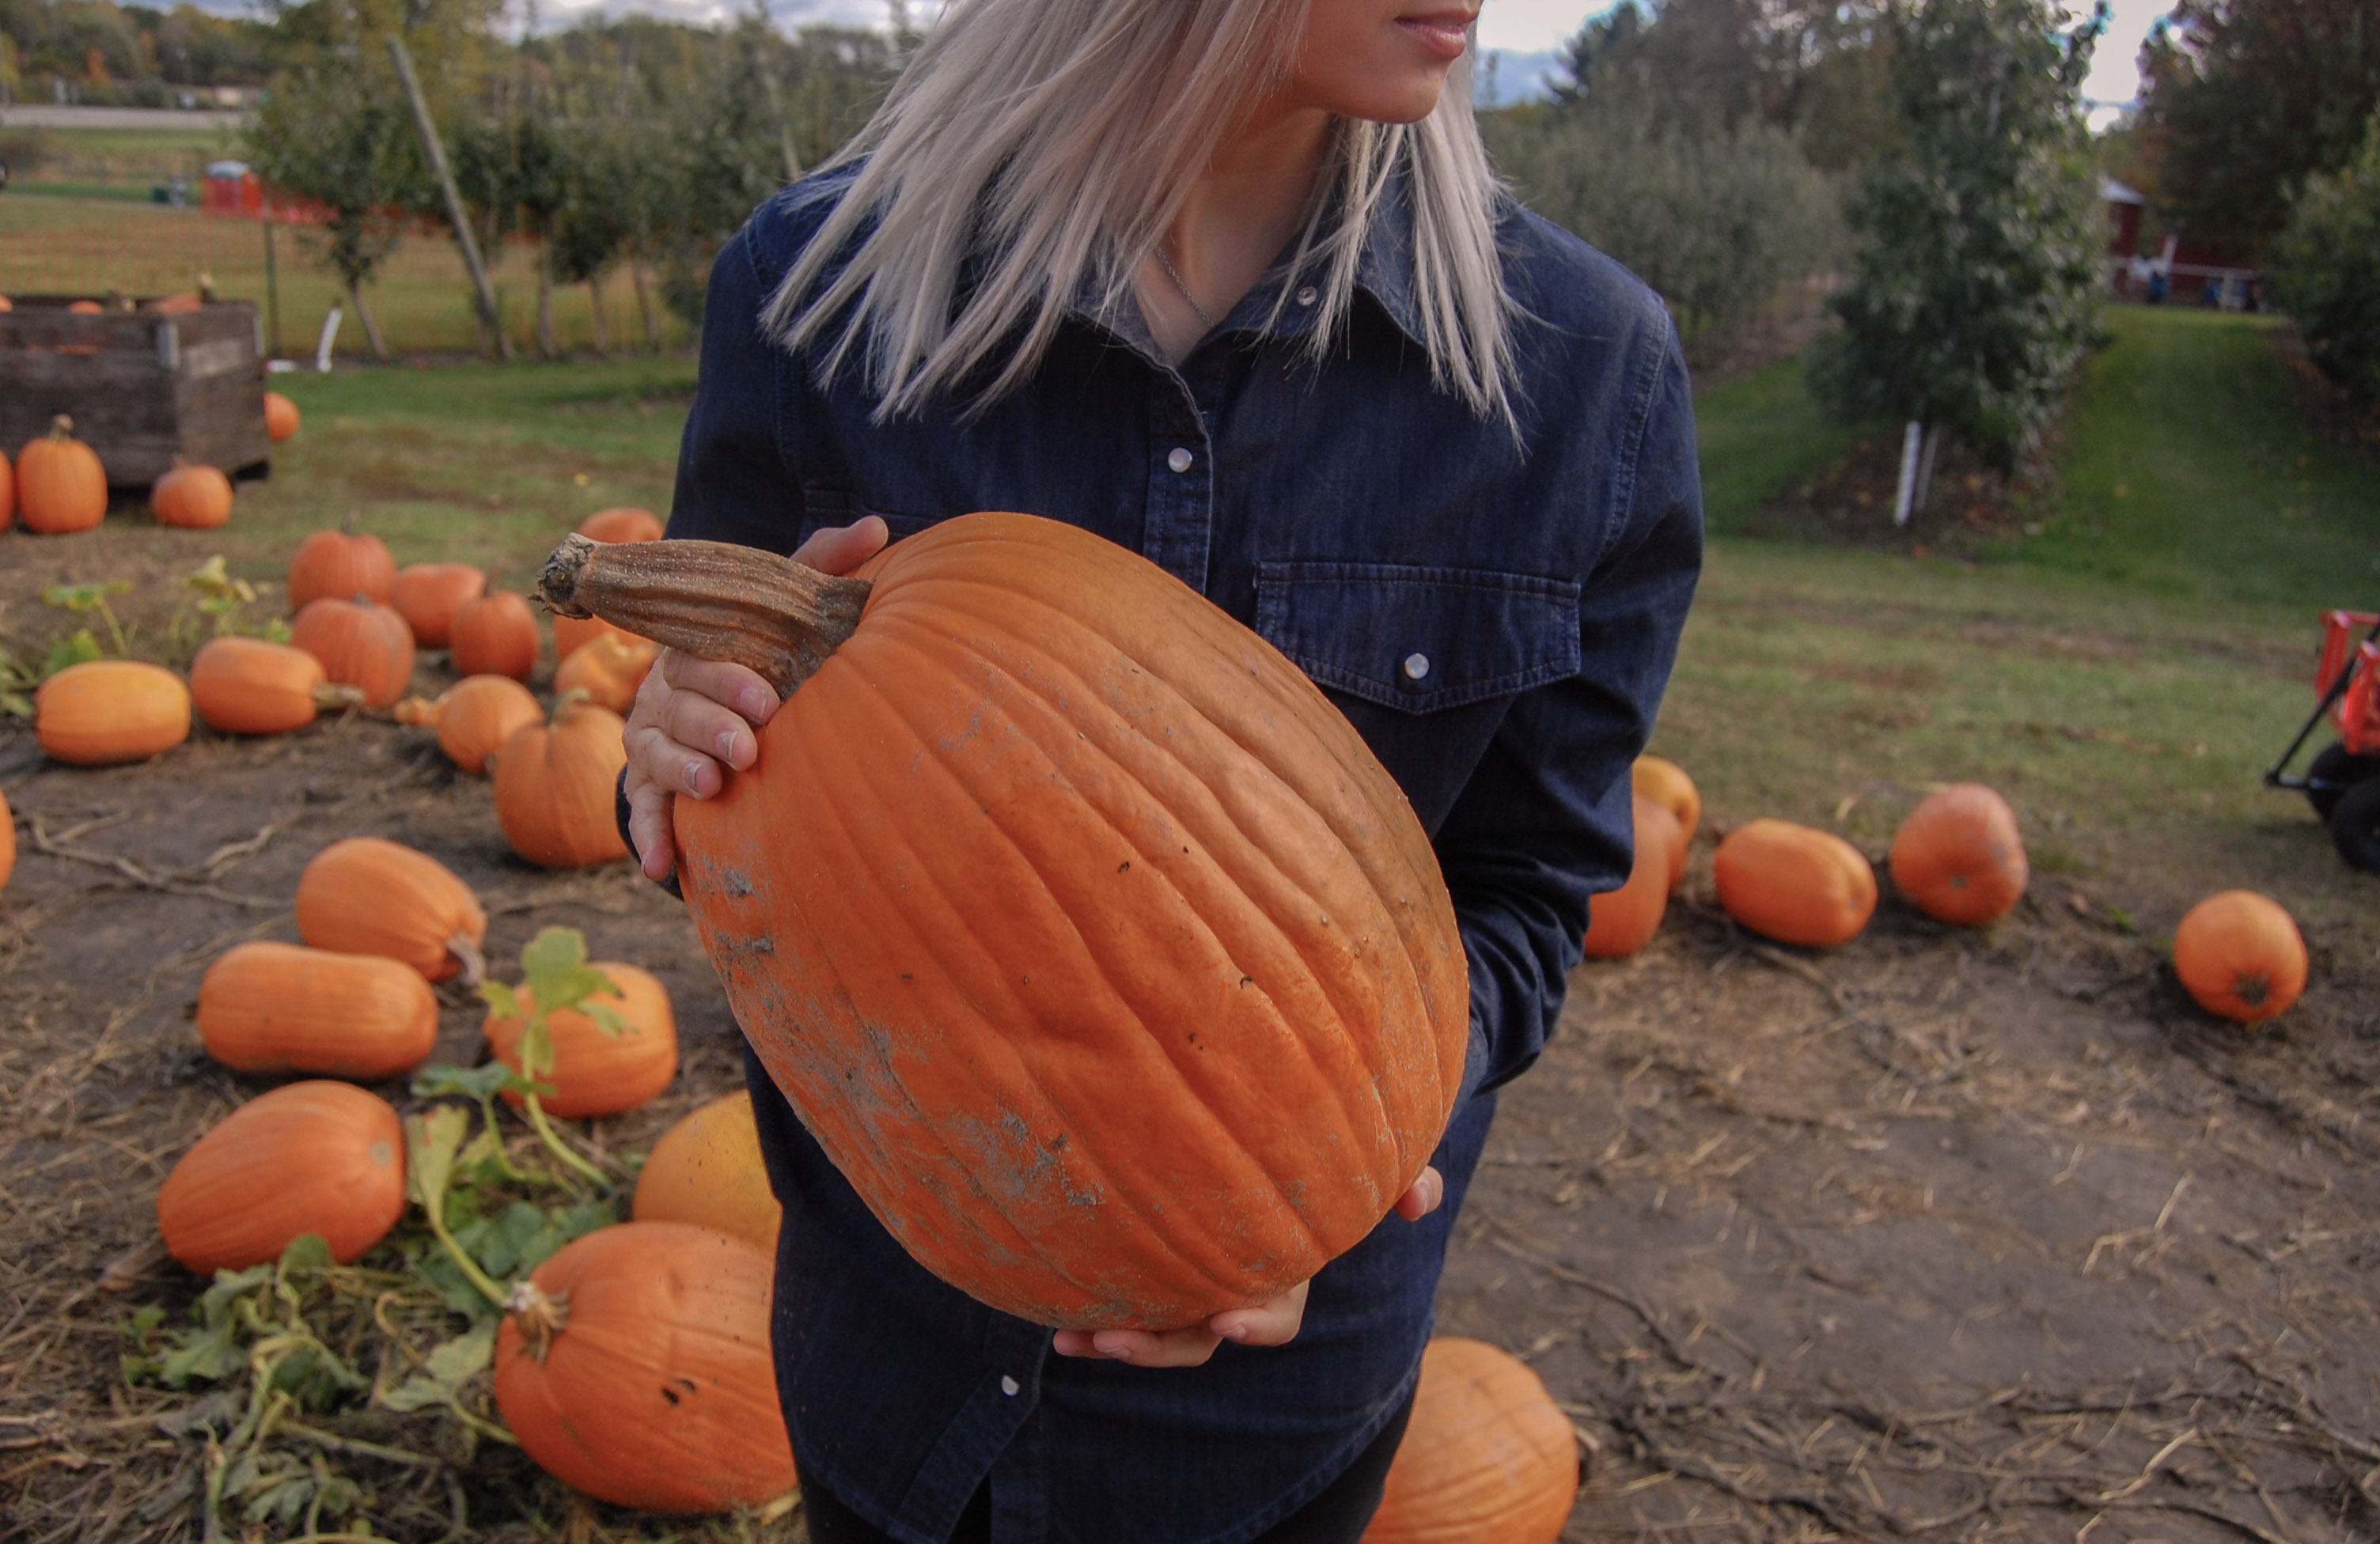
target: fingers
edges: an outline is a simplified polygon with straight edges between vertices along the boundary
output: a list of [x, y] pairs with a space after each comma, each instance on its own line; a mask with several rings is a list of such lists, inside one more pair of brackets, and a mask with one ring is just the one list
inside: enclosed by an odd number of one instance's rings
[[644, 874], [654, 882], [665, 884], [674, 869], [673, 808], [674, 797], [669, 790], [646, 781], [630, 792], [629, 837]]
[[1442, 1175], [1434, 1165], [1426, 1165], [1415, 1183], [1396, 1203], [1394, 1211], [1408, 1222], [1417, 1221], [1437, 1209], [1444, 1199], [1444, 1182]]
[[1208, 1328], [1215, 1333], [1240, 1345], [1267, 1346], [1283, 1345], [1293, 1339], [1300, 1330], [1310, 1283], [1301, 1282], [1286, 1292], [1251, 1309], [1228, 1310], [1208, 1320]]
[[694, 658], [666, 648], [641, 686], [623, 734], [628, 758], [627, 783], [633, 808], [639, 789], [649, 784], [667, 792], [709, 799], [723, 787], [726, 769], [746, 770], [757, 761], [759, 747], [753, 725], [765, 722], [774, 714], [780, 700], [758, 675], [745, 667]]
[[882, 517], [868, 515], [848, 526], [824, 528], [816, 533], [792, 554], [793, 561], [831, 575], [846, 575], [887, 544], [890, 530]]
[[1053, 1336], [1053, 1351], [1067, 1357], [1103, 1357], [1147, 1368], [1178, 1368], [1203, 1365], [1224, 1340], [1255, 1347], [1285, 1345], [1298, 1334], [1310, 1285], [1302, 1282], [1282, 1294], [1253, 1308], [1227, 1310], [1211, 1318], [1205, 1325], [1160, 1332], [1121, 1330], [1083, 1331], [1061, 1330]]
[[672, 693], [691, 695], [729, 712], [754, 728], [765, 726], [781, 705], [781, 699], [767, 682], [749, 668], [732, 663], [701, 659], [675, 649], [664, 649], [657, 661], [659, 669], [648, 675], [659, 674]]

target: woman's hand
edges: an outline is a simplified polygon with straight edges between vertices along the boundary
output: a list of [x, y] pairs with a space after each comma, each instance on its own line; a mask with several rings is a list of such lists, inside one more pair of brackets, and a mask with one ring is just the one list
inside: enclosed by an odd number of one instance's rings
[[[771, 685], [744, 666], [700, 659], [663, 647], [638, 692], [623, 732], [627, 758], [624, 785], [630, 805], [630, 837], [647, 877], [666, 883], [674, 866], [673, 803], [679, 793], [704, 800], [722, 790], [727, 769], [746, 770], [758, 759], [756, 730], [770, 721], [781, 702]], [[880, 517], [869, 515], [851, 525], [819, 530], [793, 554], [793, 560], [833, 576], [850, 573], [886, 544], [890, 530]]]
[[[1287, 1344], [1299, 1333], [1310, 1283], [1301, 1282], [1283, 1293], [1252, 1308], [1227, 1310], [1211, 1318], [1204, 1326], [1160, 1332], [1120, 1330], [1055, 1332], [1052, 1350], [1066, 1357], [1105, 1357], [1148, 1368], [1194, 1367], [1206, 1363], [1224, 1339], [1245, 1345], [1269, 1346]], [[1434, 1166], [1427, 1166], [1393, 1209], [1408, 1222], [1417, 1221], [1436, 1209], [1443, 1199], [1443, 1177]]]

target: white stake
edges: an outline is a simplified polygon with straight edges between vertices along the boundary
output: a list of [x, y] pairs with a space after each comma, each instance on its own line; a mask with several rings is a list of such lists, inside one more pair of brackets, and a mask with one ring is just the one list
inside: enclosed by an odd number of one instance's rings
[[1907, 423], [1901, 457], [1898, 489], [1894, 509], [1894, 525], [1905, 527], [1910, 518], [1923, 434], [1923, 424], [1913, 419]]
[[[342, 318], [341, 307], [334, 303], [330, 308], [324, 320], [315, 356], [315, 368], [318, 373], [329, 373], [332, 368], [332, 356], [335, 339]], [[1904, 505], [1906, 477], [1904, 473]]]

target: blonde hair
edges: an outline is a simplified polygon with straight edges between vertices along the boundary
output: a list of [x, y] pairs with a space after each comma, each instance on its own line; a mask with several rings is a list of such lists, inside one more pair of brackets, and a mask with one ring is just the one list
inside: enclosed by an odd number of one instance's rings
[[[790, 349], [831, 339], [819, 369], [830, 377], [861, 350], [881, 422], [999, 367], [968, 408], [978, 412], [1034, 371], [1075, 296], [1091, 283], [1107, 315], [1132, 302], [1132, 277], [1169, 228], [1188, 191], [1239, 116], [1293, 66], [1308, 0], [953, 0], [867, 126], [820, 170], [858, 165], [808, 190], [814, 200], [843, 195], [769, 302], [764, 323]], [[1294, 248], [1293, 271], [1319, 257], [1325, 274], [1304, 349], [1318, 366], [1329, 354], [1352, 306], [1360, 257], [1393, 176], [1404, 172], [1412, 229], [1414, 298], [1435, 385], [1512, 425], [1512, 311], [1494, 240], [1500, 186], [1473, 118], [1466, 54], [1431, 115], [1412, 126], [1336, 119], [1315, 202]], [[954, 313], [963, 275], [973, 286]]]

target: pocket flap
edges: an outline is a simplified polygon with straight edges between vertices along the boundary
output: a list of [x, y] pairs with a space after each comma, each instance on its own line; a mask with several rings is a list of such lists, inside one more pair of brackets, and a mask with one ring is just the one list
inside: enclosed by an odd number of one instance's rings
[[1579, 585], [1572, 582], [1486, 570], [1348, 562], [1297, 561], [1258, 563], [1257, 630], [1318, 683], [1378, 704], [1419, 714], [1516, 693], [1577, 673], [1580, 662]]

